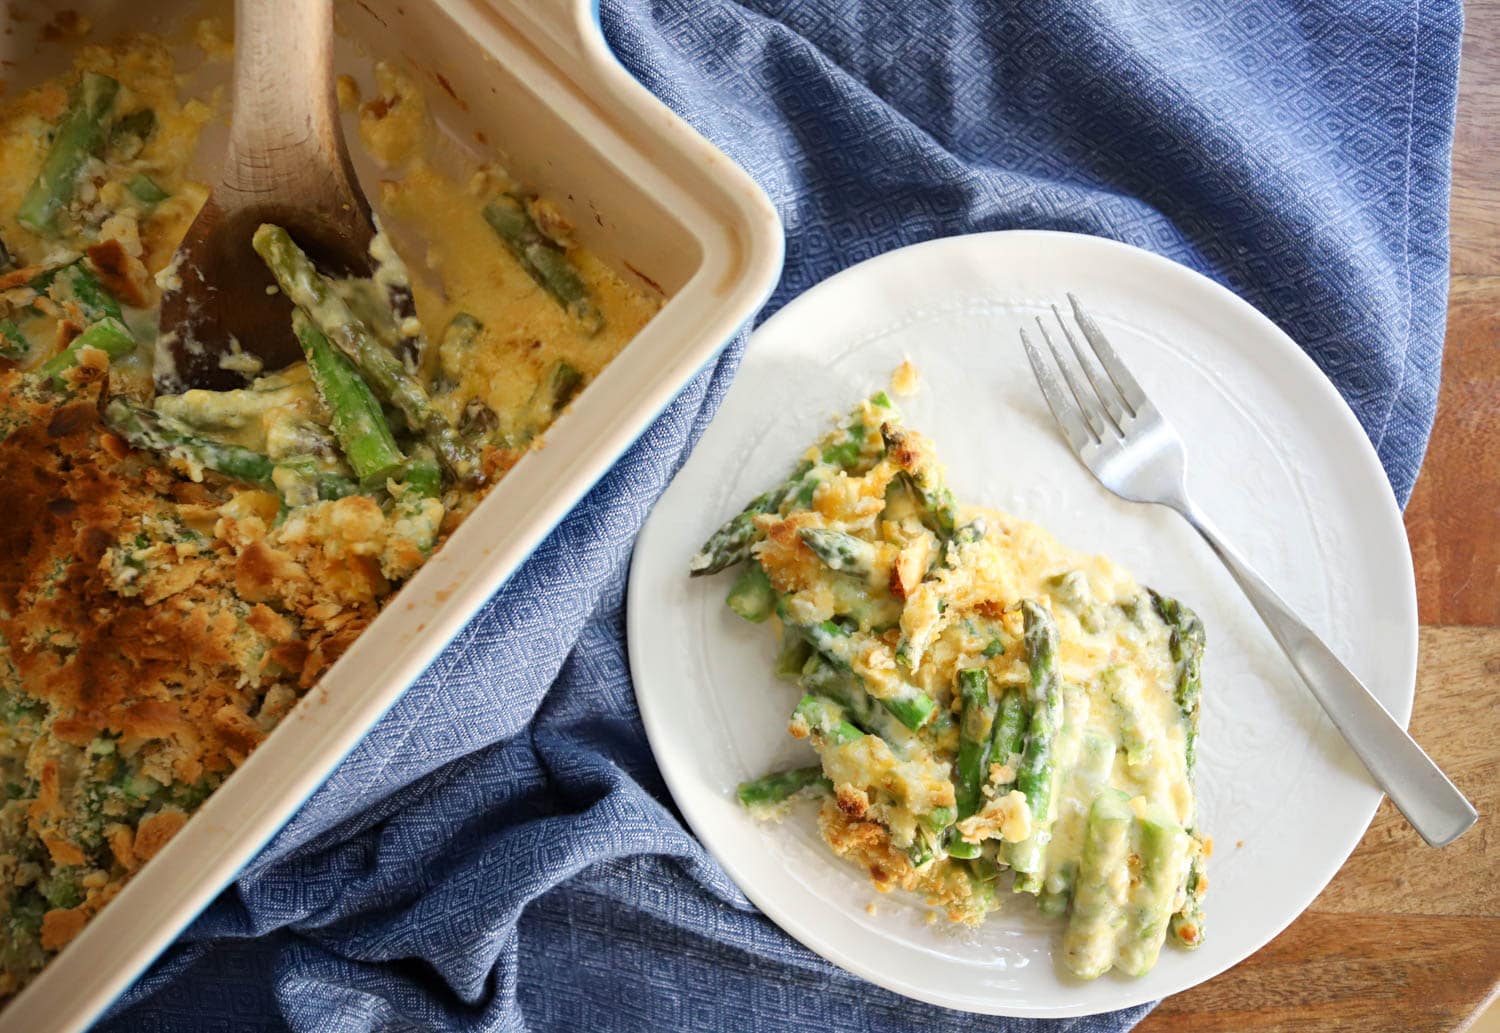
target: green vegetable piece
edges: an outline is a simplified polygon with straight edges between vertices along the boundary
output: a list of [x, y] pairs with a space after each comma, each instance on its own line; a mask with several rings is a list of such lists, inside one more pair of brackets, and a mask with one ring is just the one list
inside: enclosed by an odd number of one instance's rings
[[740, 784], [737, 791], [738, 798], [743, 806], [751, 810], [773, 807], [799, 796], [832, 793], [832, 784], [824, 776], [820, 766], [807, 766], [769, 774]]
[[980, 844], [970, 843], [957, 834], [956, 827], [950, 833], [945, 842], [945, 851], [949, 857], [957, 859], [974, 859], [982, 856], [982, 848]]
[[483, 483], [485, 477], [478, 455], [432, 404], [424, 387], [351, 311], [282, 228], [265, 223], [255, 233], [252, 242], [284, 292], [352, 363], [378, 398], [399, 410], [410, 428], [427, 442], [454, 480], [471, 485]]
[[[852, 663], [855, 653], [855, 642], [851, 637], [850, 632], [831, 620], [815, 626], [796, 625], [786, 614], [782, 614], [783, 621], [789, 629], [795, 628], [802, 633], [810, 644], [832, 664], [842, 670], [852, 672]], [[879, 699], [879, 703], [908, 728], [914, 731], [926, 723], [937, 709], [934, 701], [920, 689], [908, 683], [902, 686], [897, 694]]]
[[127, 181], [125, 185], [128, 192], [143, 204], [149, 207], [153, 207], [168, 199], [171, 195], [166, 191], [149, 176], [145, 174], [137, 174]]
[[484, 207], [483, 216], [524, 270], [544, 290], [590, 334], [598, 333], [605, 323], [602, 314], [590, 298], [581, 278], [562, 248], [546, 237], [536, 225], [522, 200], [511, 194], [502, 194]]
[[349, 360], [334, 348], [323, 333], [299, 310], [293, 315], [293, 327], [307, 360], [314, 384], [329, 412], [332, 429], [349, 464], [361, 482], [383, 486], [386, 479], [402, 467], [405, 458], [396, 442], [377, 399]]
[[275, 490], [273, 475], [276, 465], [269, 457], [244, 447], [204, 438], [193, 433], [187, 425], [149, 409], [136, 406], [117, 396], [105, 404], [104, 421], [133, 446], [180, 460], [191, 468], [202, 467], [242, 481]]
[[1115, 961], [1118, 939], [1125, 926], [1125, 893], [1129, 883], [1127, 869], [1133, 819], [1128, 795], [1118, 790], [1107, 790], [1092, 803], [1086, 826], [1085, 839], [1073, 893], [1072, 914], [1063, 937], [1064, 964], [1072, 972], [1083, 979], [1093, 979], [1107, 971]]
[[295, 508], [323, 500], [333, 500], [359, 493], [360, 487], [357, 483], [337, 473], [324, 469], [313, 456], [297, 456], [275, 461], [270, 478], [288, 508]]
[[104, 352], [112, 361], [130, 354], [135, 348], [136, 342], [124, 325], [116, 319], [105, 318], [86, 329], [61, 352], [37, 368], [36, 375], [41, 378], [49, 379], [55, 388], [62, 389], [67, 386], [63, 374], [76, 365], [81, 350], [86, 347], [92, 347]]
[[1024, 749], [1027, 724], [1030, 712], [1024, 688], [1014, 687], [1007, 690], [1001, 700], [998, 716], [994, 723], [991, 750], [991, 761], [1001, 764], [1011, 764], [1011, 758], [1016, 758], [1011, 778], [996, 783], [997, 795], [1009, 792], [1015, 785], [1014, 768], [1019, 768], [1019, 762]]
[[881, 432], [887, 456], [902, 472], [902, 476], [915, 494], [921, 506], [923, 522], [945, 541], [953, 536], [957, 525], [957, 503], [944, 482], [941, 469], [927, 442], [921, 436], [890, 423], [882, 424]]
[[735, 581], [726, 598], [727, 606], [740, 617], [753, 623], [762, 623], [775, 611], [776, 594], [765, 572], [758, 563], [752, 561]]
[[558, 361], [547, 371], [524, 408], [521, 424], [511, 436], [513, 446], [522, 447], [540, 435], [557, 417], [583, 388], [585, 379], [582, 373], [566, 361]]
[[875, 545], [844, 532], [823, 528], [803, 527], [798, 532], [801, 539], [824, 564], [834, 571], [867, 578], [873, 574], [879, 553]]
[[824, 742], [834, 745], [843, 745], [861, 739], [865, 733], [844, 718], [844, 708], [825, 698], [809, 694], [801, 699], [793, 712], [793, 721], [805, 725], [811, 735]]
[[958, 683], [961, 708], [960, 735], [956, 765], [955, 785], [958, 818], [967, 818], [978, 811], [984, 799], [982, 789], [986, 785], [993, 727], [998, 707], [990, 694], [988, 672], [981, 668], [959, 671]]
[[[1190, 777], [1195, 769], [1201, 693], [1201, 663], [1206, 644], [1206, 634], [1201, 621], [1193, 611], [1178, 601], [1151, 591], [1150, 595], [1157, 613], [1170, 629], [1169, 651], [1177, 671], [1173, 698], [1182, 717], [1185, 739], [1185, 757]], [[1202, 851], [1193, 854], [1185, 879], [1183, 908], [1170, 920], [1173, 939], [1184, 947], [1195, 948], [1203, 943], [1205, 932], [1205, 916], [1201, 906], [1202, 895], [1207, 886]]]
[[756, 497], [743, 510], [720, 527], [704, 544], [690, 562], [689, 570], [692, 577], [716, 573], [743, 560], [749, 553], [749, 548], [761, 537], [754, 522], [756, 516], [777, 511], [801, 486], [803, 477], [812, 469], [812, 463], [803, 462], [781, 485]]
[[390, 478], [422, 497], [437, 498], [442, 495], [442, 473], [440, 465], [430, 454], [417, 454], [406, 460], [398, 471]]
[[1059, 917], [1067, 912], [1076, 878], [1076, 863], [1071, 859], [1061, 864], [1058, 869], [1047, 876], [1043, 884], [1043, 888], [1038, 897], [1038, 907], [1041, 912], [1052, 917]]
[[[756, 497], [740, 512], [726, 522], [708, 539], [689, 563], [690, 576], [699, 576], [716, 573], [742, 560], [761, 535], [755, 524], [756, 516], [809, 507], [823, 476], [823, 462], [816, 466], [805, 459], [797, 465], [786, 479], [768, 491]], [[866, 454], [862, 445], [853, 453], [844, 453], [845, 445], [866, 442], [869, 438], [865, 423], [865, 407], [860, 406], [853, 409], [835, 428], [820, 439], [817, 445], [820, 457], [831, 453], [843, 461], [853, 454], [859, 456], [857, 465], [841, 467], [850, 472], [856, 472], [874, 459], [874, 453]]]
[[16, 321], [9, 319], [2, 319], [0, 323], [0, 358], [4, 358], [18, 361], [22, 359], [29, 353], [30, 346]]
[[1157, 611], [1170, 630], [1169, 647], [1171, 657], [1177, 669], [1174, 700], [1183, 719], [1186, 757], [1190, 773], [1194, 769], [1199, 721], [1199, 706], [1201, 695], [1201, 665], [1206, 643], [1205, 629], [1196, 613], [1178, 601], [1152, 591], [1151, 595]]
[[57, 215], [72, 201], [80, 173], [88, 159], [101, 151], [106, 141], [106, 128], [119, 88], [118, 80], [86, 71], [70, 95], [69, 106], [58, 125], [48, 152], [36, 179], [24, 197], [17, 213], [17, 219], [24, 227], [44, 236], [55, 236]]
[[106, 318], [123, 321], [122, 307], [81, 259], [80, 260], [43, 274], [32, 281], [30, 285], [34, 290], [47, 293], [59, 302], [70, 301], [76, 302], [86, 321], [95, 322]]
[[1140, 976], [1154, 967], [1167, 932], [1175, 898], [1185, 876], [1191, 837], [1159, 807], [1152, 807], [1139, 822], [1139, 880], [1134, 886], [1127, 901], [1125, 929], [1121, 938], [1116, 965], [1129, 975]]
[[1047, 846], [1051, 838], [1051, 806], [1057, 779], [1055, 748], [1062, 720], [1062, 693], [1056, 669], [1057, 628], [1047, 610], [1031, 600], [1023, 600], [1024, 639], [1028, 654], [1029, 680], [1026, 694], [1030, 712], [1025, 745], [1015, 787], [1025, 795], [1031, 814], [1031, 833], [1021, 842], [1007, 844], [1007, 860], [1016, 873], [1014, 887], [1017, 892], [1039, 893]]
[[1205, 916], [1202, 907], [1202, 898], [1207, 886], [1204, 857], [1201, 846], [1191, 857], [1184, 882], [1184, 906], [1171, 917], [1170, 926], [1174, 941], [1185, 948], [1194, 949], [1201, 945], [1204, 939]]
[[803, 637], [794, 633], [787, 633], [782, 636], [782, 641], [775, 665], [775, 672], [778, 678], [785, 680], [796, 681], [799, 677], [813, 652], [811, 647]]

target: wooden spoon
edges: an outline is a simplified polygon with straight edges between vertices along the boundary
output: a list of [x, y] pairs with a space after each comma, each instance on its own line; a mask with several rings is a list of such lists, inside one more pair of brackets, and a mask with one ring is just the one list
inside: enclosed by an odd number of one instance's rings
[[245, 374], [220, 364], [236, 348], [259, 359], [265, 370], [277, 370], [303, 357], [292, 331], [287, 299], [269, 290], [274, 280], [251, 245], [251, 235], [262, 222], [281, 224], [323, 269], [335, 275], [369, 275], [369, 247], [375, 231], [369, 205], [357, 183], [340, 128], [332, 69], [332, 0], [237, 0], [231, 131], [222, 176], [173, 258], [177, 276], [162, 298], [154, 371], [158, 392], [175, 393], [194, 387], [221, 389], [243, 385]]

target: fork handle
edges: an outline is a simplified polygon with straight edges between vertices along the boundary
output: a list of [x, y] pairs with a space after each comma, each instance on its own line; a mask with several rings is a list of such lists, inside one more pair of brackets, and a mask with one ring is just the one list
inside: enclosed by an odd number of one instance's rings
[[1186, 500], [1176, 507], [1225, 564], [1318, 702], [1381, 788], [1428, 844], [1441, 847], [1453, 841], [1475, 823], [1478, 812], [1361, 681], [1221, 536], [1202, 512]]

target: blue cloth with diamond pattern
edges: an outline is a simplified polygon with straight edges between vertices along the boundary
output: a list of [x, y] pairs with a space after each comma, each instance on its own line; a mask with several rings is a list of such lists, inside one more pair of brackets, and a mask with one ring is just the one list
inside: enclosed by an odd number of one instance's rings
[[[1403, 502], [1416, 476], [1433, 414], [1445, 313], [1448, 171], [1461, 17], [1459, 0], [1129, 0], [1125, 2], [933, 0], [603, 0], [602, 29], [626, 68], [748, 169], [777, 202], [788, 232], [786, 273], [764, 315], [834, 272], [877, 253], [941, 235], [1011, 228], [1047, 228], [1105, 235], [1164, 254], [1209, 275], [1254, 303], [1308, 350], [1358, 414]], [[744, 348], [739, 338], [681, 394], [255, 861], [109, 1014], [108, 1030], [730, 1030], [1124, 1030], [1147, 1009], [1055, 1023], [971, 1017], [902, 999], [824, 964], [761, 916], [685, 829], [653, 763], [632, 696], [624, 642], [624, 581], [634, 534], [717, 406]]]

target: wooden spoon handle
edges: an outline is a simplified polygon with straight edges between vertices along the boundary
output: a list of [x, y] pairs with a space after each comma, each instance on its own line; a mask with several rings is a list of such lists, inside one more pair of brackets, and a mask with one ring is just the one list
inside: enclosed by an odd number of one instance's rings
[[234, 72], [234, 110], [219, 199], [226, 208], [242, 205], [314, 209], [326, 218], [336, 218], [352, 197], [360, 196], [339, 125], [332, 66], [333, 0], [237, 0]]

